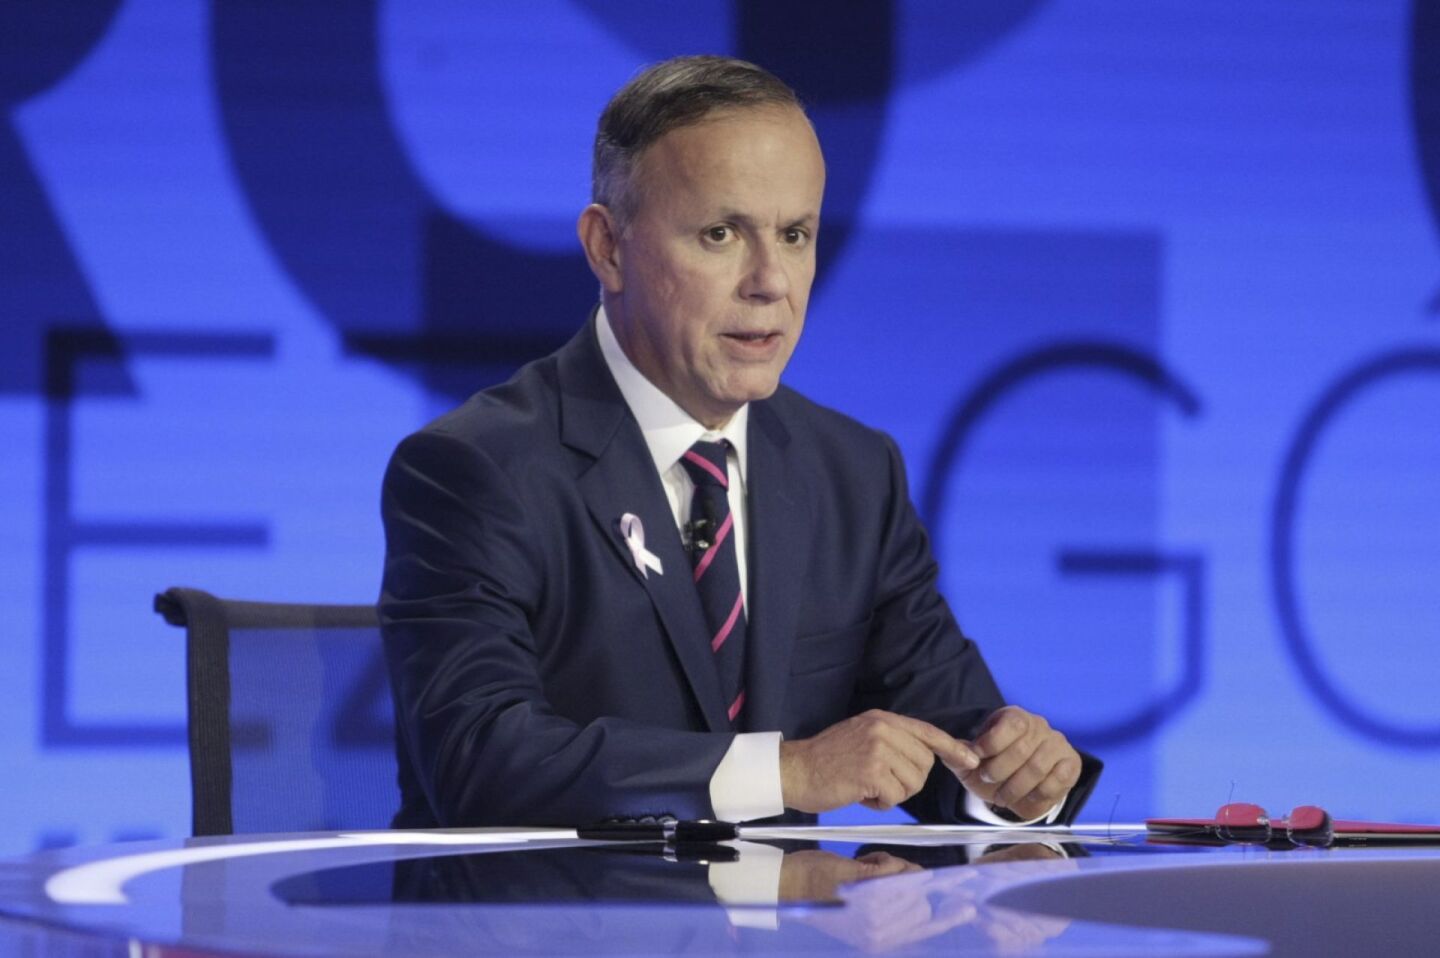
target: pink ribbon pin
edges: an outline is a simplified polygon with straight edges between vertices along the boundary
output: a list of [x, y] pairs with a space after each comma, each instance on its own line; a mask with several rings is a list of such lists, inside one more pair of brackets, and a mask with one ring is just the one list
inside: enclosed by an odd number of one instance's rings
[[627, 512], [620, 518], [620, 531], [638, 569], [644, 578], [648, 578], [648, 571], [653, 569], [659, 575], [663, 575], [662, 563], [658, 556], [646, 549], [644, 545], [645, 539], [643, 525], [639, 517]]

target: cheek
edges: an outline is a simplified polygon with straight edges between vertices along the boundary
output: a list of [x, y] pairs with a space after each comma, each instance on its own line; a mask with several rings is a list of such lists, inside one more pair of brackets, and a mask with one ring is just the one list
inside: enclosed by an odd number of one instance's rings
[[708, 341], [712, 333], [722, 326], [731, 312], [734, 299], [732, 286], [712, 272], [698, 269], [692, 269], [675, 276], [671, 302], [671, 319], [676, 324], [679, 337], [695, 342]]
[[798, 314], [802, 317], [811, 291], [816, 270], [814, 261], [810, 260], [805, 266], [798, 269], [792, 282], [790, 299]]
[[703, 298], [708, 287], [714, 283], [704, 268], [704, 262], [693, 262], [688, 256], [670, 255], [652, 271], [650, 278], [652, 287], [658, 297], [675, 306], [692, 306], [697, 301]]

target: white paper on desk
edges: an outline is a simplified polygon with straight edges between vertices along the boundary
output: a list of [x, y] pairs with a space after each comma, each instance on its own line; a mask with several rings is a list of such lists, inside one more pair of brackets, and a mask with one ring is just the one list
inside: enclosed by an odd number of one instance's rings
[[1143, 826], [1122, 825], [1106, 826], [1043, 826], [1013, 827], [982, 825], [942, 825], [897, 824], [893, 825], [827, 826], [739, 826], [742, 840], [795, 840], [919, 846], [924, 845], [978, 845], [1074, 842], [1108, 844], [1131, 840], [1146, 833]]

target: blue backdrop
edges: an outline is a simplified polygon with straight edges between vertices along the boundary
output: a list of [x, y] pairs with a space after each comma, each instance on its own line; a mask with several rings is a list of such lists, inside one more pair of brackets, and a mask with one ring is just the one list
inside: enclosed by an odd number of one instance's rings
[[731, 52], [770, 65], [808, 100], [831, 166], [819, 280], [789, 383], [896, 436], [942, 563], [944, 588], [1012, 699], [1044, 712], [1110, 763], [1087, 818], [1206, 813], [1232, 796], [1280, 807], [1315, 801], [1339, 814], [1440, 820], [1440, 428], [1440, 249], [1440, 10], [1426, 2], [1317, 0], [1305, 3], [1018, 0], [825, 3], [391, 0], [11, 2], [0, 8], [0, 502], [0, 599], [6, 612], [0, 673], [0, 850], [186, 832], [189, 818], [181, 637], [149, 612], [153, 592], [182, 582], [245, 598], [370, 601], [380, 568], [378, 480], [394, 441], [432, 416], [569, 337], [596, 295], [573, 238], [573, 219], [588, 197], [588, 144], [605, 98], [641, 64], [687, 51]]

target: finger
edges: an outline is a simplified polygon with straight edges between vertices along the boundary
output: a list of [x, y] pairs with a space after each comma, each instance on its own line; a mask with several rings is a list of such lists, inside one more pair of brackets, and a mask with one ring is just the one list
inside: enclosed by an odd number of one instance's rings
[[911, 717], [885, 712], [888, 721], [905, 731], [921, 743], [935, 756], [940, 758], [946, 765], [956, 769], [971, 769], [979, 765], [979, 757], [968, 743], [956, 738], [933, 724]]
[[906, 793], [904, 797], [908, 798], [921, 790], [928, 778], [930, 770], [933, 766], [935, 760], [933, 754], [927, 750], [923, 751], [925, 763], [922, 767], [913, 764], [909, 757], [896, 761], [891, 770], [892, 775], [900, 782]]
[[895, 750], [896, 758], [905, 760], [907, 777], [920, 776], [917, 788], [922, 785], [935, 761], [935, 754], [914, 732], [908, 721], [893, 721], [906, 718], [888, 713], [883, 713], [876, 730], [882, 741]]
[[901, 767], [872, 772], [867, 775], [865, 789], [866, 798], [861, 803], [876, 802], [875, 809], [886, 810], [906, 800], [918, 792], [923, 786], [927, 777], [915, 774], [913, 769], [901, 763]]
[[1047, 779], [1055, 766], [1064, 755], [1061, 749], [1043, 746], [1038, 748], [1018, 767], [1008, 776], [998, 783], [994, 800], [1005, 806], [1012, 808], [1040, 787]]
[[976, 736], [973, 743], [976, 751], [982, 760], [997, 755], [1011, 747], [1031, 730], [1032, 723], [1036, 720], [1043, 722], [1043, 720], [1016, 706], [1005, 706], [990, 715], [982, 727], [980, 734]]
[[997, 787], [994, 783], [983, 780], [980, 769], [976, 769], [957, 776], [965, 789], [984, 802], [993, 802], [994, 797]]
[[1065, 797], [1078, 779], [1080, 764], [1078, 756], [1059, 733], [1054, 733], [1053, 739], [1040, 749], [1028, 764], [999, 790], [996, 800], [1028, 819], [1046, 813]]
[[1029, 843], [1015, 845], [1003, 846], [997, 851], [987, 852], [971, 864], [989, 864], [1007, 862], [1052, 860], [1063, 857], [1060, 853], [1042, 843]]
[[862, 715], [857, 724], [863, 735], [858, 771], [860, 780], [867, 788], [866, 797], [875, 797], [881, 784], [897, 776], [916, 791], [922, 786], [934, 762], [934, 754], [901, 727], [885, 720], [885, 712]]
[[982, 761], [977, 769], [980, 779], [999, 788], [1014, 776], [1034, 755], [1041, 743], [1040, 740], [1023, 737], [1011, 742], [1006, 748]]
[[[997, 797], [1006, 804], [1022, 800], [1033, 790], [1044, 788], [1059, 792], [1058, 782], [1047, 784], [1062, 761], [1071, 756], [1078, 758], [1066, 739], [1059, 733], [1050, 729], [1036, 744], [1029, 756], [1003, 781], [998, 783]], [[1024, 747], [1025, 741], [1023, 740], [1006, 753], [1007, 757]]]
[[1078, 779], [1081, 765], [1078, 756], [1066, 756], [1059, 761], [1044, 780], [1019, 801], [1025, 805], [1040, 808], [1042, 812], [1047, 810], [1062, 800], [1074, 787]]
[[924, 783], [923, 777], [913, 788], [897, 774], [893, 770], [887, 780], [882, 783], [880, 798], [893, 807], [899, 805], [917, 792]]
[[886, 811], [908, 799], [919, 790], [918, 786], [912, 789], [891, 770], [877, 775], [867, 776], [865, 788], [865, 797], [861, 803], [875, 810]]
[[855, 860], [865, 867], [862, 878], [866, 880], [881, 877], [885, 877], [920, 870], [918, 866], [904, 859], [882, 852], [872, 852]]

